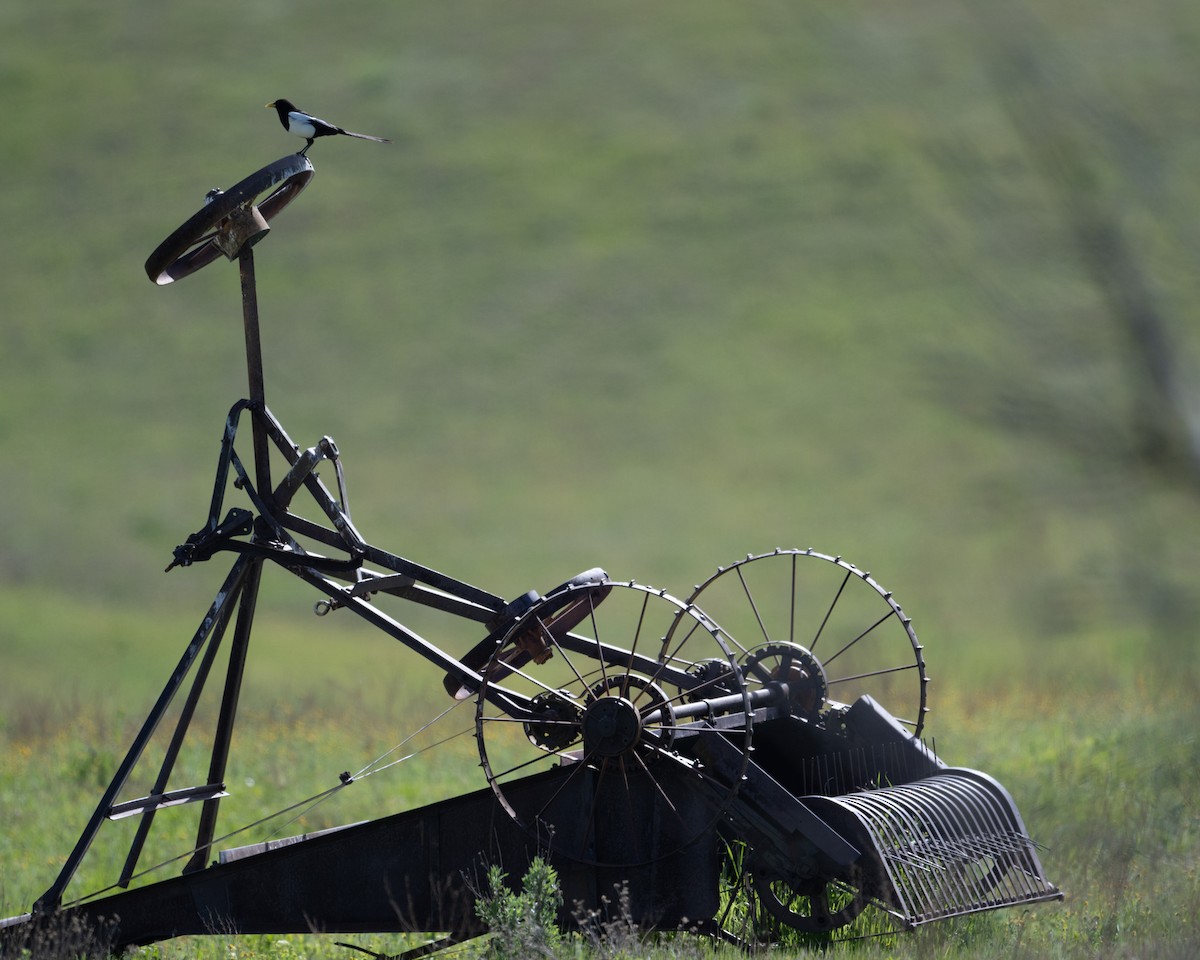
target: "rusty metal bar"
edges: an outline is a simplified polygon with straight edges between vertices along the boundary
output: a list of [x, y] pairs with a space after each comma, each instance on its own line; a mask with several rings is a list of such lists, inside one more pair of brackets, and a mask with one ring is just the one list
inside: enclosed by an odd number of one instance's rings
[[267, 429], [260, 416], [265, 412], [265, 390], [253, 251], [251, 242], [245, 242], [238, 254], [250, 399], [253, 416], [252, 422], [256, 483], [260, 496], [268, 498], [272, 493]]

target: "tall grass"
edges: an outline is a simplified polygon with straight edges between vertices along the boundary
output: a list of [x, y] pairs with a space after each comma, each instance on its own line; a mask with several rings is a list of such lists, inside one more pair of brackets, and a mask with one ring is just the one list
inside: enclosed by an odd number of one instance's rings
[[[1041, 844], [1046, 874], [1067, 893], [1065, 902], [947, 921], [908, 934], [832, 945], [832, 955], [914, 957], [1181, 957], [1200, 946], [1195, 920], [1200, 902], [1199, 839], [1193, 799], [1200, 780], [1200, 747], [1195, 700], [1177, 697], [1141, 697], [1132, 683], [1125, 691], [1084, 702], [1045, 695], [961, 698], [944, 705], [936, 723], [937, 747], [948, 763], [978, 767], [998, 777], [1014, 796], [1031, 835]], [[93, 703], [7, 727], [0, 741], [0, 793], [7, 816], [0, 840], [5, 910], [19, 913], [48, 885], [113, 769], [125, 730], [109, 708]], [[248, 821], [335, 784], [342, 768], [357, 771], [403, 737], [392, 703], [377, 701], [347, 709], [347, 698], [334, 689], [329, 698], [258, 705], [246, 718], [225, 815]], [[483, 786], [472, 743], [454, 740], [342, 792], [334, 802], [284, 817], [282, 836], [374, 816]], [[274, 955], [291, 949], [309, 957], [339, 955], [329, 939], [302, 937], [262, 938], [219, 937], [163, 944], [155, 951], [166, 957], [221, 954]], [[78, 895], [104, 885], [121, 863], [121, 839], [97, 847], [74, 890]], [[190, 819], [179, 810], [162, 812], [165, 846], [147, 854], [147, 865], [190, 843]], [[361, 936], [353, 941], [391, 950], [396, 939]], [[277, 821], [245, 838], [246, 843], [282, 826]], [[422, 693], [401, 687], [392, 694], [422, 699]]]

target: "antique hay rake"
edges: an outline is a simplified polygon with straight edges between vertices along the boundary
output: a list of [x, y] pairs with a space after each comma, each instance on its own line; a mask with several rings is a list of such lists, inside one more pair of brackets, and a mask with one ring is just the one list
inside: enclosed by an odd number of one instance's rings
[[[55, 880], [28, 913], [0, 922], [0, 953], [20, 952], [49, 930], [82, 930], [95, 947], [114, 949], [195, 933], [437, 932], [440, 946], [481, 933], [470, 877], [493, 862], [518, 875], [539, 855], [558, 869], [566, 904], [598, 911], [617, 886], [626, 889], [633, 920], [648, 929], [702, 929], [751, 943], [787, 928], [819, 934], [850, 930], [866, 909], [905, 928], [956, 915], [1058, 898], [1009, 794], [987, 774], [946, 765], [922, 740], [928, 686], [923, 650], [901, 605], [869, 574], [838, 557], [795, 548], [749, 556], [719, 570], [685, 599], [590, 568], [549, 591], [506, 599], [372, 545], [352, 523], [338, 447], [328, 436], [305, 449], [293, 442], [265, 403], [252, 248], [315, 174], [309, 159], [296, 154], [265, 167], [224, 193], [218, 191], [146, 261], [149, 278], [164, 286], [224, 256], [239, 261], [250, 393], [228, 413], [207, 522], [176, 549], [169, 570], [232, 554], [233, 560], [220, 588]], [[217, 828], [261, 578], [268, 567], [289, 571], [317, 591], [316, 612], [350, 611], [439, 669], [448, 699], [474, 709], [473, 729], [484, 781], [475, 792], [312, 835], [227, 848]], [[138, 885], [140, 860], [160, 811], [188, 804], [197, 811], [194, 839], [179, 875]], [[66, 901], [65, 892], [102, 826], [115, 819], [136, 823], [119, 876], [101, 895]], [[226, 665], [204, 783], [179, 786], [172, 776], [223, 645]], [[460, 658], [431, 643], [383, 608], [401, 600], [468, 623], [481, 639]], [[170, 707], [175, 719], [148, 795], [127, 797], [128, 784]], [[334, 468], [335, 492], [316, 475], [325, 463]], [[244, 505], [225, 508], [232, 490]]]

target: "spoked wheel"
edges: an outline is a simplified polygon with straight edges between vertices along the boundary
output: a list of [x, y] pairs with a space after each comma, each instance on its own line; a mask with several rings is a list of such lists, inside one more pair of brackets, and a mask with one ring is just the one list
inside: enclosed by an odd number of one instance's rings
[[818, 934], [830, 933], [852, 923], [861, 913], [868, 901], [861, 891], [844, 882], [818, 878], [801, 881], [773, 880], [756, 874], [751, 876], [751, 883], [760, 907], [772, 919], [801, 933]]
[[[146, 261], [145, 268], [149, 279], [159, 285], [165, 285], [189, 275], [218, 259], [222, 254], [219, 235], [224, 224], [239, 211], [253, 207], [261, 215], [263, 223], [267, 223], [295, 199], [314, 175], [314, 169], [308, 158], [297, 154], [285, 157], [255, 172], [226, 191], [213, 191], [202, 208], [164, 240]], [[268, 194], [260, 203], [257, 199], [264, 194]]]
[[[715, 835], [714, 827], [736, 792], [748, 760], [752, 720], [745, 686], [733, 652], [704, 615], [662, 592], [639, 584], [607, 582], [566, 586], [537, 602], [512, 628], [491, 657], [477, 695], [476, 734], [484, 774], [504, 810], [543, 847], [586, 864], [628, 866], [652, 862]], [[713, 774], [689, 750], [700, 731], [716, 725], [741, 753], [740, 769]]]
[[[851, 703], [864, 693], [873, 697], [918, 736], [923, 728], [927, 705], [927, 677], [922, 649], [909, 619], [890, 593], [865, 572], [842, 559], [809, 550], [780, 550], [752, 556], [724, 568], [697, 587], [687, 603], [699, 606], [720, 626], [745, 662], [757, 665], [746, 678], [752, 688], [764, 682], [765, 675], [784, 666], [787, 650], [800, 651], [786, 667], [797, 665], [809, 677], [808, 685], [814, 696], [823, 684], [822, 697], [837, 703]], [[819, 669], [820, 678], [808, 663], [809, 656]]]
[[749, 947], [827, 940], [838, 931], [854, 923], [871, 899], [850, 881], [832, 878], [785, 876], [778, 868], [758, 861], [754, 851], [739, 840], [725, 850], [722, 892], [723, 909], [717, 919], [723, 931], [733, 940]]

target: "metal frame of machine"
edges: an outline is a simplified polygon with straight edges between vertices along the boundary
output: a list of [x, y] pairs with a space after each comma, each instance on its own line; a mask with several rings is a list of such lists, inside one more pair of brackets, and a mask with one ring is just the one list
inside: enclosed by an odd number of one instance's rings
[[[796, 548], [749, 556], [718, 571], [685, 599], [592, 569], [543, 594], [531, 590], [511, 601], [374, 546], [354, 527], [339, 450], [329, 436], [304, 449], [292, 440], [265, 404], [252, 248], [313, 177], [312, 163], [298, 154], [269, 165], [226, 192], [218, 191], [147, 260], [147, 274], [164, 286], [224, 256], [239, 261], [250, 396], [234, 404], [226, 422], [207, 521], [174, 551], [171, 567], [187, 567], [229, 552], [234, 560], [219, 590], [54, 882], [26, 914], [0, 924], [0, 953], [22, 949], [53, 923], [80, 926], [108, 949], [207, 932], [438, 932], [447, 944], [480, 933], [470, 878], [490, 862], [518, 874], [540, 855], [557, 868], [567, 903], [597, 910], [616, 885], [628, 890], [634, 921], [647, 928], [731, 931], [734, 914], [819, 935], [848, 928], [871, 905], [907, 928], [949, 916], [1057, 898], [1012, 799], [993, 778], [944, 764], [922, 740], [928, 683], [922, 647], [899, 603], [868, 574], [838, 557]], [[317, 612], [350, 611], [439, 669], [449, 698], [472, 701], [483, 784], [473, 793], [314, 835], [222, 850], [217, 826], [261, 578], [269, 565], [289, 572], [317, 590]], [[190, 803], [198, 807], [196, 835], [180, 876], [137, 886], [140, 859], [159, 811]], [[105, 822], [137, 817], [137, 824], [113, 893], [64, 904], [64, 893]], [[226, 649], [223, 686], [204, 784], [178, 786], [172, 776], [222, 647]], [[462, 657], [449, 654], [384, 610], [394, 600], [419, 604], [473, 625], [480, 638]], [[127, 798], [123, 792], [170, 708], [175, 720], [149, 795]], [[880, 705], [891, 696], [903, 700], [900, 720]], [[325, 463], [335, 470], [336, 492], [317, 476]], [[303, 493], [318, 519], [306, 518], [294, 506]], [[814, 573], [825, 579], [825, 596], [806, 585]], [[247, 504], [225, 509], [231, 489]]]

